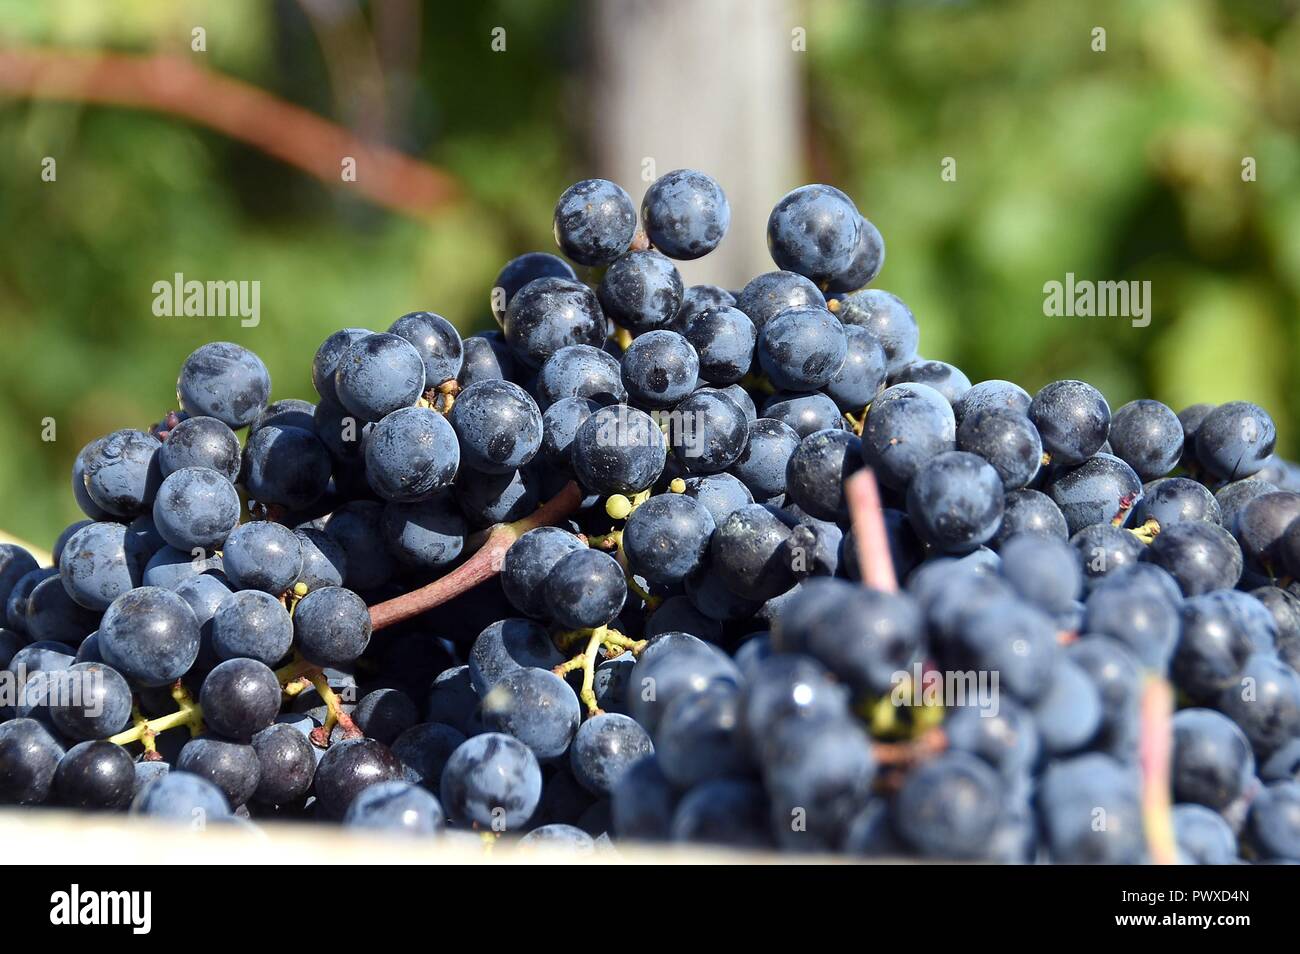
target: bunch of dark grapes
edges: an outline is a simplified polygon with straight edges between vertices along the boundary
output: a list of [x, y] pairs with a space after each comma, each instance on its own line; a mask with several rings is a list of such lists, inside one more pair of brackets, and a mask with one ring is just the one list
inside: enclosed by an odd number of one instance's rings
[[0, 710], [0, 802], [222, 823], [296, 820], [586, 852], [644, 842], [1002, 862], [1300, 861], [1300, 473], [1274, 455], [1274, 421], [1246, 401], [1174, 410], [1148, 399], [1115, 409], [1086, 381], [1057, 380], [1032, 395], [1009, 381], [971, 382], [958, 367], [920, 356], [918, 324], [903, 300], [871, 285], [885, 260], [881, 234], [840, 190], [802, 186], [775, 204], [766, 235], [775, 267], [738, 289], [684, 285], [675, 263], [713, 251], [730, 225], [728, 200], [709, 175], [678, 169], [652, 184], [639, 211], [617, 184], [587, 179], [559, 197], [553, 227], [563, 257], [535, 251], [506, 263], [490, 296], [498, 328], [463, 339], [442, 315], [413, 311], [382, 330], [343, 328], [319, 345], [311, 369], [318, 400], [277, 399], [259, 357], [234, 343], [205, 344], [180, 367], [177, 409], [148, 430], [122, 429], [89, 443], [72, 464], [73, 494], [87, 517], [61, 534], [49, 568], [15, 545], [0, 547], [0, 659], [9, 691]]

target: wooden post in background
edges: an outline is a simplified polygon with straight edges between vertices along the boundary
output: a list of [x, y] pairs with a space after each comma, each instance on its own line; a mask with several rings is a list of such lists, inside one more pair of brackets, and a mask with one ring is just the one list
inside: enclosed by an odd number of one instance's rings
[[778, 198], [801, 182], [802, 45], [796, 41], [799, 4], [783, 0], [587, 0], [590, 37], [588, 134], [595, 165], [592, 173], [620, 182], [637, 204], [654, 177], [681, 166], [696, 168], [717, 178], [727, 195], [733, 213], [730, 232], [716, 251], [697, 262], [677, 263], [687, 285], [706, 282], [736, 289], [756, 273], [774, 269], [765, 246], [766, 217]]

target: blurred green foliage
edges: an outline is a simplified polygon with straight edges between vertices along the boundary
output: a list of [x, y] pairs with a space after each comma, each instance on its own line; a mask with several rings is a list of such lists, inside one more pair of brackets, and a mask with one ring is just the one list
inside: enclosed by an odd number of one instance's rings
[[[406, 311], [428, 309], [444, 314], [468, 332], [491, 324], [487, 296], [498, 268], [516, 250], [551, 247], [550, 220], [554, 200], [581, 163], [565, 128], [563, 84], [573, 65], [571, 3], [514, 0], [491, 4], [460, 4], [457, 17], [425, 12], [405, 110], [390, 116], [389, 141], [445, 169], [462, 184], [465, 197], [428, 224], [386, 212], [234, 141], [162, 114], [55, 103], [0, 100], [0, 329], [0, 449], [0, 527], [47, 548], [62, 527], [79, 517], [68, 486], [71, 462], [84, 443], [117, 427], [146, 427], [175, 405], [174, 377], [187, 353], [208, 340], [232, 340], [255, 350], [269, 366], [276, 396], [314, 398], [309, 371], [315, 348], [327, 334], [344, 326], [384, 328]], [[327, 70], [311, 26], [298, 4], [234, 0], [218, 3], [117, 3], [0, 1], [0, 47], [55, 46], [182, 54], [334, 119], [354, 85]], [[261, 281], [261, 323], [245, 329], [236, 318], [155, 318], [153, 284], [178, 272], [188, 279]], [[509, 22], [509, 56], [494, 56], [488, 46], [492, 26]], [[207, 31], [207, 53], [190, 53], [190, 30], [199, 24]], [[57, 159], [57, 181], [41, 181], [41, 162], [47, 156]], [[56, 422], [56, 441], [41, 441], [46, 418]]]
[[[1290, 453], [1300, 396], [1291, 386], [1300, 282], [1300, 25], [1289, 4], [1249, 0], [1106, 0], [1085, 4], [1014, 0], [994, 3], [810, 0], [796, 11], [807, 28], [808, 176], [845, 187], [885, 235], [890, 254], [878, 285], [902, 295], [921, 320], [923, 354], [959, 363], [975, 379], [1002, 376], [1032, 389], [1059, 376], [1084, 377], [1102, 387], [1113, 406], [1147, 393], [1175, 406], [1245, 396], [1272, 410]], [[318, 341], [342, 325], [385, 327], [400, 313], [424, 307], [451, 317], [467, 333], [488, 325], [487, 292], [501, 263], [514, 253], [547, 247], [554, 196], [588, 170], [581, 138], [582, 6], [575, 0], [497, 0], [426, 6], [406, 34], [383, 29], [377, 4], [366, 9], [384, 53], [405, 50], [411, 67], [389, 72], [385, 139], [451, 173], [465, 195], [429, 224], [379, 209], [234, 141], [166, 115], [72, 104], [0, 99], [0, 449], [0, 527], [45, 545], [78, 514], [67, 487], [70, 462], [85, 441], [120, 426], [145, 426], [174, 405], [173, 375], [186, 354], [206, 340], [234, 340], [258, 351], [271, 370], [277, 396], [311, 397], [310, 360]], [[336, 68], [301, 2], [0, 1], [0, 48], [45, 46], [176, 53], [348, 125], [369, 121], [361, 82]], [[243, 329], [236, 318], [156, 318], [151, 287], [177, 271], [192, 279], [261, 280], [261, 325]], [[1043, 284], [1071, 273], [1082, 279], [1152, 281], [1152, 325], [1133, 329], [1125, 319], [1044, 317]], [[490, 31], [508, 23], [510, 56], [490, 52]], [[190, 29], [207, 30], [207, 53], [190, 52]], [[1257, 161], [1258, 182], [1242, 182], [1241, 161]], [[57, 160], [57, 182], [39, 178], [46, 156]], [[956, 159], [956, 181], [940, 179], [943, 157]], [[1094, 27], [1106, 29], [1106, 51], [1092, 50]], [[396, 1], [381, 13], [417, 11], [421, 5]], [[56, 421], [57, 441], [41, 441], [46, 418]]]
[[[1300, 96], [1300, 23], [1293, 4], [1234, 0], [1147, 0], [1140, 2], [867, 3], [831, 0], [809, 4], [810, 116], [815, 128], [815, 172], [849, 191], [886, 237], [888, 260], [876, 284], [899, 294], [919, 317], [923, 355], [958, 362], [973, 380], [1007, 377], [1032, 390], [1058, 377], [1081, 377], [1100, 386], [1113, 407], [1139, 396], [1153, 396], [1175, 407], [1238, 398], [1257, 400], [1275, 415], [1285, 451], [1297, 450], [1292, 422], [1300, 422], [1300, 397], [1293, 386], [1300, 298]], [[1153, 306], [1150, 327], [1136, 328], [1122, 318], [1045, 317], [1042, 286], [1070, 272], [1078, 279], [1150, 281]], [[944, 156], [957, 160], [955, 182], [939, 178]], [[1243, 158], [1254, 157], [1258, 181], [1242, 181]], [[1092, 49], [1096, 27], [1105, 29], [1105, 51]]]

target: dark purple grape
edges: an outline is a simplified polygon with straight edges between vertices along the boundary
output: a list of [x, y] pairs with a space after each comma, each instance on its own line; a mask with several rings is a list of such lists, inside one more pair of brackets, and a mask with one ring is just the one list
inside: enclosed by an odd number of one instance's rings
[[499, 733], [488, 732], [468, 739], [453, 752], [443, 772], [440, 788], [440, 801], [451, 817], [462, 824], [474, 824], [486, 830], [497, 832], [519, 830], [529, 821], [541, 797], [542, 779], [537, 760], [525, 745], [512, 737]]
[[701, 566], [707, 554], [709, 541], [715, 527], [713, 517], [705, 507], [687, 495], [670, 493], [652, 497], [632, 512], [625, 524], [622, 541], [630, 570], [654, 583], [669, 585], [681, 583]]
[[483, 696], [481, 710], [484, 725], [489, 731], [503, 733], [525, 743], [541, 764], [558, 759], [567, 753], [581, 722], [581, 708], [576, 694], [563, 678], [546, 669], [531, 667], [520, 667], [502, 675]]
[[996, 471], [977, 455], [957, 451], [937, 455], [921, 466], [908, 487], [908, 514], [918, 534], [930, 544], [946, 552], [968, 552], [992, 538], [1002, 517], [1003, 505], [1002, 483]]
[[730, 225], [731, 216], [729, 204], [719, 184], [709, 175], [690, 169], [677, 169], [660, 176], [646, 192], [641, 205], [641, 216], [650, 243], [670, 258], [688, 260], [699, 258], [716, 248]]
[[758, 337], [757, 356], [764, 372], [777, 388], [798, 391], [813, 391], [828, 385], [843, 366], [847, 355], [847, 341], [844, 325], [824, 308], [787, 309], [763, 325]]
[[[389, 550], [402, 565], [423, 570], [436, 570], [447, 566], [456, 560], [462, 551], [468, 526], [461, 509], [449, 494], [444, 493], [417, 503], [390, 503], [385, 506], [381, 523], [384, 540]], [[321, 585], [340, 585], [342, 581], [338, 581]]]
[[604, 179], [586, 179], [571, 186], [559, 197], [554, 214], [554, 235], [557, 243], [566, 256], [583, 265], [596, 266], [611, 263], [628, 248], [632, 241], [636, 225], [636, 211], [628, 194], [616, 184]]
[[60, 674], [60, 684], [69, 691], [57, 693], [49, 708], [50, 719], [61, 733], [70, 739], [83, 740], [105, 739], [125, 729], [131, 719], [133, 699], [130, 686], [118, 672], [104, 664], [92, 662], [77, 662]]
[[1211, 709], [1187, 708], [1178, 712], [1173, 719], [1172, 785], [1174, 798], [1179, 802], [1199, 804], [1219, 811], [1228, 809], [1243, 793], [1254, 779], [1255, 761], [1247, 738], [1233, 721], [1224, 715]]
[[597, 410], [579, 426], [572, 444], [572, 459], [575, 473], [585, 490], [601, 495], [637, 493], [651, 486], [663, 471], [667, 452], [663, 433], [650, 416], [639, 410], [625, 405], [615, 405]]
[[426, 790], [405, 781], [394, 780], [379, 782], [363, 789], [350, 803], [342, 820], [344, 827], [405, 835], [427, 836], [439, 834], [445, 826], [446, 820], [441, 806], [436, 797]]
[[169, 432], [158, 453], [159, 466], [164, 477], [185, 467], [205, 467], [216, 471], [232, 482], [238, 478], [240, 470], [240, 443], [230, 427], [213, 417], [188, 417]]
[[314, 387], [323, 401], [338, 404], [339, 399], [335, 385], [335, 376], [340, 358], [353, 344], [374, 333], [368, 330], [357, 328], [346, 328], [331, 334], [321, 345], [315, 355], [312, 366], [312, 378]]
[[257, 590], [244, 590], [225, 597], [211, 618], [211, 649], [219, 659], [251, 658], [270, 666], [276, 665], [287, 656], [292, 645], [294, 632], [291, 616], [276, 596]]
[[886, 358], [884, 350], [872, 334], [864, 328], [852, 324], [844, 327], [847, 349], [845, 359], [839, 370], [824, 387], [825, 392], [830, 396], [841, 411], [859, 413], [875, 398], [885, 383]]
[[1195, 446], [1196, 458], [1200, 465], [1212, 474], [1223, 479], [1234, 480], [1250, 476], [1260, 470], [1273, 452], [1276, 441], [1276, 429], [1273, 421], [1266, 411], [1254, 404], [1242, 401], [1234, 401], [1216, 407], [1205, 415], [1195, 430]]
[[656, 757], [652, 755], [643, 758], [629, 767], [611, 793], [611, 807], [615, 831], [620, 838], [632, 841], [654, 842], [668, 840], [673, 815], [678, 795], [661, 771]]
[[268, 666], [254, 659], [240, 658], [228, 660], [215, 667], [204, 679], [199, 699], [206, 725], [220, 735], [233, 740], [246, 741], [271, 724], [280, 711], [281, 699], [279, 680]]
[[980, 759], [963, 752], [950, 752], [923, 764], [910, 773], [897, 797], [894, 812], [895, 823], [905, 840], [924, 856], [943, 859], [979, 858], [985, 856], [1004, 798], [1002, 785], [996, 773]]
[[852, 819], [871, 792], [876, 766], [869, 737], [860, 725], [845, 718], [821, 726], [797, 721], [778, 727], [773, 741], [764, 748], [762, 767], [764, 783], [772, 803], [773, 829], [780, 845], [791, 851], [832, 851], [843, 843]]
[[390, 579], [394, 571], [393, 561], [383, 543], [382, 521], [383, 505], [371, 500], [355, 500], [334, 511], [325, 527], [325, 533], [340, 546], [345, 554], [347, 570], [344, 583], [351, 589], [366, 591], [381, 586]]
[[636, 334], [666, 327], [676, 318], [684, 290], [682, 280], [674, 264], [657, 250], [631, 250], [609, 265], [598, 289], [598, 299], [604, 313], [610, 320]]
[[913, 314], [897, 296], [880, 289], [864, 289], [845, 296], [838, 304], [837, 315], [844, 324], [860, 326], [870, 332], [882, 346], [887, 360], [886, 371], [890, 376], [915, 359], [919, 340], [919, 330]]
[[[88, 609], [102, 611], [119, 596], [140, 584], [148, 554], [124, 525], [114, 522], [88, 522], [69, 538], [57, 560], [61, 579], [68, 596], [77, 604]], [[238, 515], [238, 499], [235, 495], [235, 520]]]
[[250, 744], [229, 741], [210, 735], [193, 738], [185, 744], [177, 758], [175, 766], [178, 771], [187, 772], [208, 780], [220, 790], [230, 804], [237, 807], [246, 803], [257, 789], [260, 779], [260, 766], [257, 753]]
[[292, 510], [302, 510], [316, 503], [328, 490], [332, 467], [328, 448], [315, 433], [295, 427], [267, 425], [251, 435], [244, 449], [244, 467], [242, 481], [250, 497], [262, 504], [276, 504]]
[[425, 367], [424, 390], [436, 388], [445, 382], [456, 380], [460, 374], [463, 360], [463, 346], [461, 338], [454, 325], [442, 316], [429, 312], [411, 312], [397, 319], [387, 332], [402, 338], [412, 344], [420, 356]]
[[921, 647], [924, 629], [922, 616], [912, 597], [863, 589], [838, 580], [810, 580], [803, 584], [784, 608], [771, 635], [773, 650], [784, 653], [805, 653], [818, 661], [862, 698], [883, 694], [893, 688], [896, 674], [909, 668]]
[[729, 385], [739, 382], [750, 372], [757, 340], [757, 331], [753, 322], [738, 308], [723, 306], [704, 308], [694, 313], [685, 323], [681, 332], [697, 353], [699, 360], [699, 373], [702, 379], [716, 385]]
[[627, 394], [621, 379], [621, 369], [618, 360], [605, 351], [588, 345], [572, 345], [559, 350], [546, 361], [538, 375], [536, 393], [539, 407], [544, 411], [557, 402], [567, 398], [589, 398], [602, 406], [626, 402]]
[[425, 369], [423, 359], [418, 349], [404, 338], [392, 333], [372, 334], [351, 344], [338, 359], [335, 377], [335, 388], [339, 402], [350, 413], [363, 421], [377, 421], [395, 410], [415, 405], [425, 388]]
[[773, 843], [770, 827], [771, 806], [764, 788], [756, 782], [738, 779], [717, 779], [699, 785], [686, 792], [676, 804], [670, 825], [669, 837], [672, 841], [719, 845], [737, 848], [760, 849], [771, 848]]
[[1108, 437], [1114, 454], [1130, 465], [1144, 482], [1165, 476], [1177, 465], [1181, 456], [1185, 437], [1182, 425], [1172, 410], [1158, 401], [1144, 399], [1127, 403], [1114, 412]]
[[576, 281], [558, 278], [539, 278], [521, 289], [511, 300], [503, 325], [504, 335], [513, 356], [528, 367], [539, 368], [556, 352], [569, 345], [584, 344], [599, 348], [606, 337], [607, 323], [594, 293], [586, 286]]
[[1256, 855], [1264, 859], [1295, 863], [1300, 860], [1300, 783], [1288, 781], [1267, 785], [1252, 804], [1248, 818], [1246, 836]]
[[522, 668], [550, 669], [564, 661], [545, 628], [532, 620], [520, 619], [506, 619], [495, 622], [483, 630], [475, 640], [468, 656], [468, 673], [474, 689], [481, 696], [485, 696], [496, 683], [507, 674]]
[[198, 622], [188, 603], [172, 592], [155, 587], [143, 586], [121, 595], [107, 608], [99, 627], [99, 647], [106, 663], [130, 680], [147, 687], [163, 686], [171, 683], [187, 673], [198, 657], [200, 634]]
[[639, 336], [622, 356], [622, 378], [631, 402], [643, 408], [651, 409], [672, 407], [694, 390], [699, 374], [699, 360], [694, 348], [681, 334], [667, 330], [655, 330]]
[[786, 470], [788, 461], [800, 443], [799, 435], [787, 424], [770, 418], [758, 418], [748, 424], [748, 439], [744, 450], [729, 468], [729, 473], [737, 478], [748, 488], [754, 499], [766, 502], [780, 497], [786, 492]]
[[415, 724], [402, 732], [392, 744], [392, 752], [401, 761], [406, 780], [416, 784], [421, 784], [434, 793], [439, 790], [443, 770], [452, 753], [466, 738], [464, 734], [452, 726], [433, 722]]
[[148, 511], [163, 479], [158, 454], [162, 444], [156, 438], [139, 430], [124, 429], [113, 433], [88, 448], [84, 461], [84, 484], [87, 494], [98, 507], [115, 517], [131, 518]]
[[703, 389], [688, 396], [677, 405], [669, 419], [669, 441], [676, 463], [688, 474], [704, 474], [721, 472], [737, 461], [744, 452], [749, 437], [749, 428], [743, 410], [723, 392]]
[[299, 541], [302, 560], [302, 569], [296, 582], [305, 585], [308, 592], [326, 586], [341, 586], [347, 573], [347, 556], [342, 546], [322, 530], [311, 528], [294, 530]]
[[561, 398], [543, 412], [543, 432], [541, 454], [547, 465], [558, 473], [569, 475], [573, 473], [572, 446], [578, 430], [584, 421], [602, 406], [598, 402], [580, 397]]
[[1140, 527], [1150, 520], [1155, 520], [1158, 529], [1187, 521], [1204, 521], [1217, 524], [1221, 521], [1220, 505], [1213, 494], [1199, 482], [1183, 477], [1172, 477], [1153, 480], [1143, 488], [1143, 496], [1134, 509], [1130, 524]]
[[959, 424], [968, 416], [984, 410], [1008, 410], [1027, 416], [1032, 399], [1024, 389], [1008, 381], [993, 379], [980, 382], [970, 387], [953, 406], [955, 415]]
[[846, 521], [849, 516], [844, 490], [844, 482], [861, 467], [862, 442], [850, 432], [839, 430], [824, 430], [805, 437], [789, 457], [786, 470], [786, 489], [789, 498], [810, 516], [827, 521]]
[[1242, 729], [1257, 755], [1264, 759], [1295, 737], [1300, 737], [1300, 675], [1290, 666], [1282, 661], [1271, 651], [1253, 653], [1245, 662], [1239, 674], [1223, 691], [1218, 703], [1219, 708]]
[[1109, 454], [1099, 453], [1076, 465], [1053, 468], [1044, 489], [1060, 509], [1072, 534], [1095, 524], [1109, 524], [1117, 527], [1132, 523], [1133, 508], [1142, 500], [1143, 490], [1140, 479], [1125, 462]]
[[1288, 531], [1300, 517], [1300, 494], [1280, 491], [1261, 495], [1253, 499], [1240, 510], [1233, 529], [1233, 534], [1241, 546], [1243, 556], [1255, 566], [1274, 571], [1288, 564], [1288, 554], [1293, 547], [1286, 541], [1296, 538]]
[[459, 456], [464, 465], [486, 474], [505, 474], [516, 470], [528, 463], [541, 447], [543, 425], [541, 412], [532, 397], [518, 385], [503, 381], [488, 381], [473, 385], [460, 393], [447, 418], [460, 443]]
[[677, 314], [669, 328], [683, 334], [690, 319], [702, 310], [735, 306], [737, 301], [736, 296], [726, 290], [714, 285], [694, 285], [686, 288]]
[[370, 612], [364, 601], [352, 591], [341, 587], [323, 587], [307, 594], [296, 606], [293, 617], [296, 644], [299, 651], [307, 661], [319, 666], [346, 666], [359, 657], [369, 643], [371, 632]]
[[1029, 409], [1029, 416], [1039, 431], [1043, 446], [1055, 465], [1080, 464], [1098, 452], [1107, 439], [1111, 421], [1110, 409], [1100, 391], [1084, 382], [1075, 380], [1061, 380], [1047, 385], [1035, 395]]
[[946, 362], [916, 358], [891, 373], [889, 377], [889, 384], [910, 382], [928, 385], [938, 391], [955, 407], [971, 386], [969, 379], [960, 369]]
[[492, 312], [498, 323], [503, 322], [509, 302], [518, 291], [534, 280], [545, 277], [552, 277], [576, 281], [577, 276], [571, 266], [558, 256], [543, 252], [529, 252], [511, 259], [500, 271], [494, 284], [491, 299]]
[[271, 382], [266, 366], [254, 353], [238, 345], [225, 342], [204, 344], [188, 356], [181, 369], [177, 384], [177, 398], [182, 408], [192, 416], [214, 417], [233, 429], [247, 426], [255, 420], [269, 399]]
[[998, 550], [1008, 538], [1020, 533], [1032, 533], [1065, 540], [1069, 537], [1068, 526], [1060, 509], [1051, 498], [1039, 491], [1030, 489], [1021, 489], [1005, 494], [1003, 519], [996, 534], [988, 545]]
[[223, 567], [233, 589], [259, 590], [277, 597], [287, 591], [298, 578], [302, 570], [302, 553], [300, 539], [288, 527], [268, 521], [251, 521], [237, 527], [230, 535], [223, 551]]
[[463, 388], [483, 380], [508, 380], [515, 376], [517, 366], [502, 331], [486, 331], [463, 340], [464, 359], [458, 382]]
[[1219, 526], [1203, 522], [1177, 524], [1161, 532], [1147, 548], [1141, 558], [1164, 568], [1175, 577], [1186, 596], [1194, 596], [1218, 589], [1232, 589], [1242, 576], [1243, 560], [1241, 549], [1234, 538]]
[[134, 793], [135, 769], [131, 757], [123, 747], [106, 741], [84, 741], [70, 748], [60, 761], [54, 775], [53, 784], [54, 799], [62, 806], [91, 811], [123, 811], [129, 806]]
[[1023, 488], [1033, 481], [1041, 466], [1042, 446], [1037, 430], [1027, 417], [1010, 410], [989, 409], [966, 415], [957, 429], [956, 440], [958, 449], [979, 455], [995, 468], [1007, 492]]
[[[403, 503], [410, 503], [427, 500], [451, 485], [461, 464], [463, 447], [453, 429], [455, 422], [428, 408], [410, 407], [392, 412], [377, 423], [365, 443], [366, 478], [371, 489], [385, 500]], [[485, 382], [466, 390], [465, 394], [473, 394], [476, 388], [490, 388], [497, 384], [512, 388], [504, 382]]]
[[0, 803], [14, 805], [37, 805], [45, 802], [49, 796], [59, 762], [65, 757], [63, 749], [41, 723], [29, 718], [17, 718], [0, 724], [0, 785]]
[[294, 804], [306, 796], [314, 777], [317, 763], [316, 754], [306, 735], [291, 725], [277, 722], [252, 735], [251, 745], [258, 759], [259, 779], [257, 787], [252, 796], [252, 800], [263, 804], [279, 806]]
[[789, 590], [811, 568], [799, 569], [798, 548], [802, 547], [805, 553], [815, 547], [815, 540], [805, 528], [798, 528], [795, 519], [777, 508], [752, 503], [733, 511], [715, 530], [711, 540], [709, 570], [732, 593], [746, 600], [764, 601]]
[[862, 288], [876, 278], [884, 263], [885, 249], [883, 237], [875, 225], [865, 218], [860, 216], [859, 237], [850, 261], [847, 267], [827, 281], [827, 292], [849, 292]]
[[842, 191], [826, 185], [807, 185], [796, 189], [784, 196], [772, 210], [767, 226], [768, 248], [777, 266], [806, 276], [823, 287], [852, 267], [864, 221], [850, 199]]
[[401, 764], [388, 747], [379, 742], [368, 739], [347, 739], [331, 744], [316, 769], [314, 786], [319, 817], [330, 820], [340, 820], [357, 797], [368, 788], [385, 782], [400, 781], [402, 774]]
[[824, 296], [813, 282], [803, 276], [790, 271], [777, 271], [762, 274], [752, 279], [736, 297], [735, 306], [750, 318], [756, 329], [760, 331], [770, 319], [787, 310], [794, 308], [825, 308]]
[[[250, 434], [265, 426], [273, 425], [294, 427], [311, 431], [314, 427], [315, 407], [313, 403], [299, 399], [282, 399], [268, 404], [259, 414], [257, 418], [249, 427]], [[168, 433], [163, 450], [174, 434], [177, 428]], [[208, 464], [198, 464], [198, 466], [212, 466]]]
[[955, 420], [951, 408], [941, 395], [924, 385], [906, 384], [883, 391], [868, 411], [861, 437], [864, 463], [875, 471], [879, 480], [886, 486], [900, 491], [906, 489], [921, 468], [930, 460], [954, 449], [956, 433]]
[[155, 818], [177, 825], [201, 826], [212, 821], [221, 821], [231, 817], [231, 808], [222, 791], [210, 781], [188, 772], [174, 770], [165, 772], [149, 780], [136, 791], [129, 810], [131, 814]]
[[613, 558], [598, 550], [580, 549], [562, 556], [551, 568], [544, 585], [546, 605], [552, 619], [566, 629], [589, 629], [609, 624], [623, 607], [628, 592], [623, 570]]
[[1072, 535], [1069, 541], [1079, 554], [1085, 575], [1089, 580], [1095, 580], [1123, 567], [1136, 563], [1145, 551], [1142, 543], [1132, 532], [1104, 523], [1089, 525]]
[[788, 392], [778, 392], [763, 408], [763, 416], [781, 422], [792, 428], [801, 439], [816, 431], [843, 426], [843, 420], [834, 402], [824, 394], [795, 394]]

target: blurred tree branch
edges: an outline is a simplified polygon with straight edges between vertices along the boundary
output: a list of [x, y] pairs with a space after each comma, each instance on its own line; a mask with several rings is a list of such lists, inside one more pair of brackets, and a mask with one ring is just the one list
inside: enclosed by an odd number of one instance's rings
[[240, 80], [197, 67], [178, 56], [138, 55], [31, 48], [0, 50], [0, 96], [112, 105], [160, 112], [203, 125], [252, 146], [310, 174], [329, 185], [341, 185], [342, 159], [349, 156], [356, 160], [356, 181], [347, 183], [367, 198], [399, 214], [422, 219], [457, 196], [456, 182], [444, 171], [387, 147], [364, 142], [336, 124]]

